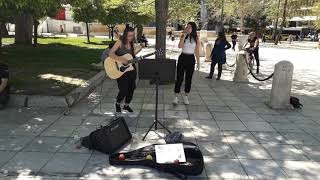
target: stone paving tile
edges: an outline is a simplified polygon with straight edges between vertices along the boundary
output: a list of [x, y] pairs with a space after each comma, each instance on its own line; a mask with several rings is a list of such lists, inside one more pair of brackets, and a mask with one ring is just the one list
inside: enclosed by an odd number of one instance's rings
[[207, 156], [219, 158], [223, 158], [232, 159], [236, 158], [236, 157], [232, 149], [228, 143], [218, 142], [198, 142], [198, 146], [199, 146], [201, 153], [202, 151], [203, 156]]
[[272, 157], [273, 159], [278, 160], [295, 160], [300, 161], [307, 160], [307, 159], [304, 155], [303, 151], [299, 150], [292, 145], [283, 145], [267, 144], [263, 144], [263, 146], [268, 152]]
[[0, 150], [17, 151], [21, 150], [23, 148], [29, 143], [32, 141], [33, 137], [21, 136], [2, 136], [4, 137], [0, 137]]
[[266, 121], [272, 123], [286, 123], [290, 124], [292, 122], [286, 117], [288, 116], [278, 115], [270, 115], [260, 114], [259, 116]]
[[12, 158], [15, 154], [15, 152], [5, 151], [0, 151], [0, 167], [7, 161]]
[[43, 124], [45, 125], [29, 124], [25, 124], [21, 125], [15, 129], [10, 131], [9, 135], [14, 136], [36, 136], [38, 135], [45, 130], [48, 126], [49, 125]]
[[89, 179], [98, 178], [96, 179], [102, 178], [100, 179], [110, 178], [110, 176], [114, 177], [115, 178], [121, 178], [125, 167], [119, 166], [113, 166], [109, 164], [109, 155], [103, 154], [95, 151], [86, 164], [82, 172], [83, 177]]
[[281, 133], [287, 140], [288, 138], [288, 144], [299, 145], [320, 145], [320, 141], [317, 140], [310, 135], [303, 133]]
[[205, 165], [206, 170], [208, 178], [217, 179], [248, 179], [248, 177], [246, 173], [242, 167], [238, 159], [221, 159], [209, 157], [204, 157]]
[[52, 153], [36, 152], [19, 152], [19, 153], [15, 155], [12, 159], [3, 166], [2, 165], [1, 171], [10, 174], [18, 172], [20, 173], [37, 172], [39, 171], [41, 167], [45, 165], [53, 155]]
[[290, 178], [286, 175], [286, 174], [275, 161], [271, 160], [256, 160], [240, 159], [240, 161], [242, 165], [247, 173], [250, 179], [262, 179], [285, 180]]
[[239, 159], [271, 159], [271, 157], [265, 150], [261, 145], [255, 144], [234, 144], [230, 143], [230, 144], [232, 147], [232, 148]]
[[279, 133], [275, 132], [252, 132], [253, 136], [257, 139], [259, 143], [264, 144], [288, 144], [288, 140], [283, 136]]
[[30, 143], [30, 144], [23, 149], [23, 151], [29, 151], [46, 152], [55, 152], [65, 143], [67, 138], [48, 137], [40, 137], [35, 139]]
[[167, 128], [171, 129], [173, 128], [177, 129], [181, 128], [181, 129], [185, 128], [189, 128], [193, 127], [193, 124], [191, 124], [191, 121], [187, 119], [166, 119], [164, 120], [164, 124]]
[[305, 132], [302, 129], [298, 128], [296, 124], [290, 123], [292, 124], [286, 123], [270, 123], [272, 127], [278, 131], [279, 132], [288, 132], [301, 133]]
[[78, 153], [91, 154], [92, 152], [92, 151], [84, 147], [78, 148], [76, 146], [76, 142], [74, 138], [72, 137], [70, 138], [67, 139], [67, 140], [58, 151], [58, 152], [65, 153]]
[[54, 125], [56, 126], [51, 126], [47, 129], [41, 133], [41, 136], [47, 136], [64, 137], [70, 137], [72, 134], [74, 130], [78, 128], [78, 126], [74, 126], [68, 125], [69, 126], [63, 125]]
[[71, 125], [78, 126], [76, 125], [81, 125], [85, 118], [81, 116], [63, 116], [59, 118], [53, 125], [60, 126], [58, 125], [64, 126], [64, 125], [68, 126]]
[[244, 122], [243, 122], [246, 127], [249, 131], [255, 131], [270, 132], [276, 132], [276, 131], [269, 123], [265, 122], [250, 122], [246, 121]]
[[51, 124], [61, 116], [59, 115], [55, 114], [57, 115], [37, 115], [32, 118], [26, 122], [28, 123], [26, 124], [34, 124], [38, 125], [49, 124], [47, 125]]
[[254, 114], [240, 113], [235, 113], [236, 116], [243, 122], [267, 122], [261, 118], [258, 114]]
[[248, 131], [248, 130], [241, 121], [217, 121], [217, 123], [221, 130], [237, 131]]
[[294, 147], [298, 148], [296, 149], [302, 150], [307, 157], [313, 161], [320, 162], [320, 146], [308, 146], [298, 145]]
[[208, 106], [208, 107], [211, 112], [224, 112], [228, 113], [232, 112], [230, 108], [227, 106]]
[[199, 113], [204, 112], [204, 114], [208, 114], [206, 113], [210, 111], [208, 110], [207, 106], [199, 106], [193, 105], [189, 105], [185, 107], [187, 108], [185, 109], [187, 109], [189, 113], [197, 112]]
[[308, 161], [277, 161], [278, 165], [283, 169], [290, 178], [290, 179], [299, 180], [313, 180], [320, 179], [320, 173], [319, 175], [320, 170], [320, 166], [312, 162]]
[[69, 153], [56, 153], [53, 158], [49, 160], [49, 162], [40, 170], [42, 173], [53, 174], [60, 174], [64, 173], [73, 174], [80, 174], [84, 167], [90, 157], [90, 154]]
[[88, 116], [84, 121], [82, 124], [83, 125], [89, 125], [98, 126], [106, 122], [109, 122], [110, 118], [107, 118], [103, 116]]
[[223, 133], [227, 142], [229, 142], [231, 144], [258, 144], [258, 142], [256, 138], [249, 132], [230, 131], [223, 131]]
[[213, 118], [210, 112], [188, 112], [190, 119], [191, 120], [212, 120]]
[[180, 119], [184, 119], [182, 118], [187, 119], [188, 117], [188, 115], [186, 111], [165, 111], [164, 114], [164, 118], [169, 119], [175, 119], [173, 118]]
[[233, 113], [215, 112], [214, 112], [212, 113], [215, 120], [218, 121], [236, 121], [240, 119]]

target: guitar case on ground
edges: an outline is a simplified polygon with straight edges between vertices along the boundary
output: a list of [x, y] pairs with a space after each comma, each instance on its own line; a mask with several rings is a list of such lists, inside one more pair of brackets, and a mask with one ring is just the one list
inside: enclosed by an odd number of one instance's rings
[[130, 152], [124, 153], [116, 153], [109, 156], [109, 163], [112, 165], [140, 165], [154, 168], [158, 170], [173, 174], [182, 179], [184, 179], [188, 176], [194, 176], [199, 175], [202, 173], [204, 166], [203, 156], [197, 145], [190, 142], [184, 142], [183, 145], [186, 158], [186, 162], [182, 163], [176, 163], [160, 164], [156, 162], [155, 146], [156, 144], [147, 146]]

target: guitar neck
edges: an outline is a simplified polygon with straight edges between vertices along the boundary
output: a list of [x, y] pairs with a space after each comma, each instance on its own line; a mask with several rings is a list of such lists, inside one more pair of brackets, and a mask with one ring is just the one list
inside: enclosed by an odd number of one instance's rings
[[157, 53], [155, 52], [151, 53], [150, 53], [140, 57], [138, 57], [128, 61], [130, 63], [135, 63], [139, 61], [140, 60], [153, 55]]

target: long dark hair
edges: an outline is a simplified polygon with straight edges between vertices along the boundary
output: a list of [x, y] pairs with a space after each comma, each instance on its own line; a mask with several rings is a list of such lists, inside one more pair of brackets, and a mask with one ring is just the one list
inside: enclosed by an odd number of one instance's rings
[[226, 36], [224, 31], [221, 31], [219, 32], [218, 33], [217, 41], [218, 40], [222, 42], [226, 42], [227, 41]]
[[[189, 22], [188, 25], [191, 25], [192, 29], [192, 32], [190, 34], [190, 41], [191, 43], [191, 38], [195, 40], [194, 41], [197, 43], [198, 36], [197, 33], [197, 25], [193, 22]], [[189, 38], [189, 34], [188, 34], [185, 39], [185, 40]]]
[[[127, 44], [128, 39], [127, 37], [129, 32], [134, 32], [134, 28], [133, 28], [129, 26], [127, 26], [124, 31], [122, 37], [121, 35], [120, 39], [123, 47], [124, 46]], [[130, 41], [131, 50], [131, 54], [134, 55], [134, 39], [131, 43]]]

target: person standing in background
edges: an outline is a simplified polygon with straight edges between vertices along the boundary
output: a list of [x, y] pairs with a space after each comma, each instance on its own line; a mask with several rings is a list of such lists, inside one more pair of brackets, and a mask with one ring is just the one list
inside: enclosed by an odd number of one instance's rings
[[231, 46], [229, 42], [227, 40], [224, 32], [223, 31], [218, 33], [218, 37], [215, 42], [214, 47], [211, 53], [211, 58], [212, 60], [210, 72], [209, 76], [205, 77], [208, 79], [212, 79], [213, 77], [216, 64], [218, 64], [218, 73], [217, 80], [219, 80], [221, 79], [222, 69], [223, 64], [227, 63], [226, 62], [226, 55], [225, 51], [231, 48]]
[[238, 37], [236, 32], [234, 32], [231, 37], [232, 41], [232, 48], [235, 52], [235, 48], [237, 40]]

